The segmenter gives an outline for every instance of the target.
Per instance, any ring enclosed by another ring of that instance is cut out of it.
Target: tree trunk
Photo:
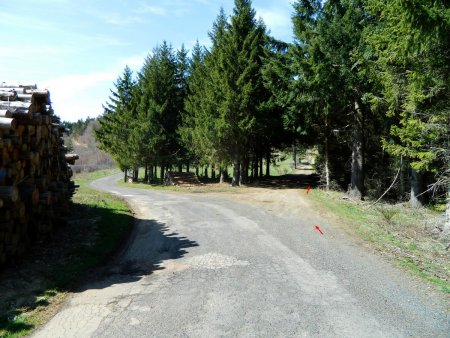
[[[240,173],[240,184],[247,184],[248,182],[248,173],[249,161],[248,157],[245,157],[242,162],[241,164]]]
[[[145,165],[144,178],[144,182],[147,183],[148,181],[149,174],[148,171],[148,165]]]
[[[204,178],[208,179],[208,166],[205,166],[204,171]]]
[[[419,208],[423,207],[423,195],[421,195],[423,192],[423,175],[418,172],[414,169],[411,169],[411,187],[410,202],[410,206],[413,208]]]
[[[160,170],[160,178],[163,182],[164,179],[165,169],[163,165],[161,165]]]
[[[252,163],[253,169],[253,179],[258,179],[259,166],[258,164],[259,162],[257,157],[256,156]]]
[[[137,182],[139,178],[139,168],[134,168],[133,171],[133,181]]]
[[[329,154],[328,143],[329,141],[327,136],[325,140],[325,174],[326,188],[327,192],[330,188],[330,179],[329,160]]]
[[[189,174],[190,170],[190,164],[191,163],[187,162],[186,167],[186,172],[188,172]]]
[[[405,191],[406,193],[405,184],[405,166],[402,160],[400,163],[399,183],[399,188],[400,200],[403,201],[404,201],[405,197]]]
[[[447,190],[446,211],[445,215],[444,232],[446,234],[450,234],[450,184],[447,185]]]
[[[266,156],[266,172],[265,176],[268,177],[270,177],[270,168],[271,154],[270,150],[268,150]]]
[[[355,112],[354,121],[352,129],[352,153],[351,176],[351,180],[349,192],[350,196],[357,199],[362,199],[364,192],[364,184],[363,161],[363,112],[361,107],[358,101],[355,101]]]
[[[127,183],[127,174],[128,172],[127,168],[122,169],[124,170],[124,183]]]
[[[297,168],[297,155],[296,146],[294,142],[292,145],[293,161],[293,166],[296,171]]]
[[[199,177],[199,168],[197,165],[195,171],[196,172],[196,176]]]
[[[220,183],[224,183],[226,176],[226,169],[221,169],[220,172]]]
[[[212,179],[216,179],[216,169],[215,164],[212,164],[211,169],[211,177]]]
[[[235,157],[233,161],[233,171],[232,186],[239,186],[240,184],[240,163],[239,156],[237,155],[235,155]]]
[[[180,164],[182,163],[178,164],[178,172],[181,173],[182,171],[182,164]]]
[[[259,177],[263,177],[263,157],[262,155],[259,159]]]
[[[150,165],[149,168],[149,173],[147,183],[149,183],[153,180],[154,174],[154,170],[153,165]]]

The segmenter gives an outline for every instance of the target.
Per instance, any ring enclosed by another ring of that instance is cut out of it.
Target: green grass
[[[49,307],[55,306],[63,300],[66,293],[72,290],[96,267],[106,262],[127,237],[132,225],[132,217],[125,202],[108,194],[92,190],[87,186],[90,181],[115,173],[112,170],[107,170],[92,173],[76,175],[75,181],[80,187],[74,197],[69,225],[61,229],[58,239],[62,241],[63,245],[58,245],[57,260],[52,259],[41,267],[39,266],[33,267],[37,276],[42,279],[41,291],[29,290],[24,290],[21,295],[26,294],[28,301],[19,307],[9,309],[0,319],[0,337],[21,337],[30,333],[45,320],[45,313]]]
[[[309,196],[314,202],[316,208],[329,217],[336,219],[348,230],[363,239],[370,242],[381,251],[393,256],[398,263],[410,272],[423,278],[436,285],[438,289],[446,293],[450,293],[450,284],[448,278],[449,265],[447,260],[448,254],[443,243],[432,238],[432,236],[424,230],[424,222],[437,216],[435,211],[427,209],[411,209],[405,205],[385,205],[381,204],[369,208],[367,204],[354,202],[342,199],[342,193],[330,191],[314,190]],[[415,257],[414,261],[409,257]]]
[[[410,260],[406,259],[400,259],[400,264],[405,267],[410,271],[415,274],[427,280],[432,283],[433,283],[439,287],[439,289],[445,293],[450,293],[450,283],[447,282],[441,279],[431,275],[419,267],[418,267],[416,263]],[[433,267],[433,265],[428,263],[428,267]]]

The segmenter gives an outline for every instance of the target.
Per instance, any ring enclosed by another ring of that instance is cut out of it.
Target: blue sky
[[[49,89],[56,114],[66,121],[75,121],[81,118],[94,117],[102,114],[102,105],[108,98],[109,90],[126,65],[135,71],[139,71],[145,58],[155,46],[166,40],[177,50],[184,42],[187,49],[191,49],[197,39],[204,45],[209,45],[208,33],[222,6],[228,15],[232,12],[234,0],[135,0],[131,1],[119,0],[26,0],[14,1],[0,0],[0,29],[2,33],[2,41],[0,45],[0,82],[27,83],[35,83],[40,87]],[[263,19],[273,36],[284,41],[292,41],[292,24],[290,19],[292,12],[291,0],[253,0],[253,6],[257,12],[257,16]]]

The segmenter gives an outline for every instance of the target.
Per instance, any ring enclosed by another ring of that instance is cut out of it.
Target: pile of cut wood
[[[188,172],[171,172],[167,171],[165,175],[164,182],[165,185],[182,186],[193,186],[202,185],[198,178],[194,173]]]
[[[68,214],[69,202],[75,190],[75,184],[71,181],[72,171],[69,164],[73,164],[78,157],[76,154],[69,154],[62,139],[64,128],[60,123],[60,119],[55,115],[51,107],[50,95],[47,90],[39,90],[36,85],[13,85],[0,82],[0,266],[24,253],[31,242],[49,232],[60,223],[64,223]]]

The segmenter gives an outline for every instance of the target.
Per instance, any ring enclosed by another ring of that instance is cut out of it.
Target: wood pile
[[[164,184],[166,185],[183,186],[195,186],[202,185],[198,178],[194,173],[188,172],[166,172],[164,180]]]
[[[76,187],[71,179],[72,171],[69,164],[73,164],[78,157],[76,154],[69,154],[62,139],[64,128],[60,123],[60,119],[55,115],[51,106],[50,95],[48,91],[38,89],[36,85],[12,85],[0,82],[0,266],[13,260],[24,253],[31,242],[47,234],[57,225],[65,222],[68,214],[69,203]]]

